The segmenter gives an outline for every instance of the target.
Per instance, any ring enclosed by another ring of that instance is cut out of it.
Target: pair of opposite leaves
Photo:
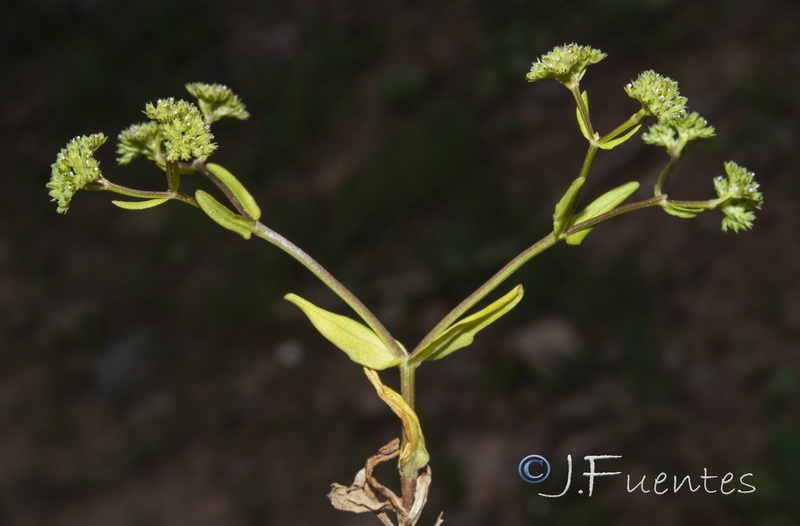
[[[476,333],[492,323],[516,306],[523,296],[523,287],[518,285],[505,295],[481,310],[446,327],[433,336],[428,344],[409,355],[403,346],[397,342],[404,355],[398,356],[396,352],[389,348],[372,329],[351,318],[325,310],[294,294],[289,294],[284,297],[300,308],[319,332],[332,343],[347,354],[353,361],[371,369],[382,370],[395,366],[407,359],[410,366],[416,366],[425,361],[440,359],[472,343]],[[638,182],[629,182],[608,192],[591,203],[582,212],[572,217],[571,226],[613,210],[639,188]],[[593,227],[589,227],[565,237],[568,244],[580,244]],[[571,196],[569,190],[564,198]]]

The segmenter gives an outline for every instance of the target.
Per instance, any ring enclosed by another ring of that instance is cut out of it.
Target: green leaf
[[[181,178],[181,173],[180,168],[178,163],[174,161],[168,161],[165,163],[166,177],[167,175],[168,186],[171,192],[177,192],[180,186]]]
[[[626,141],[634,135],[643,125],[639,124],[632,129],[626,134],[622,136],[603,141],[598,144],[601,149],[610,150]]]
[[[558,238],[568,226],[577,206],[585,181],[585,177],[578,177],[570,186],[566,192],[562,197],[556,206],[553,217],[554,221],[554,235]]]
[[[584,137],[590,142],[594,140],[594,138],[590,133],[588,124],[584,118],[583,114],[580,110],[580,107],[576,106],[576,115],[580,129]],[[588,95],[585,90],[582,94],[582,98],[588,115],[589,110]]]
[[[689,219],[694,218],[707,208],[701,207],[694,207],[677,205],[666,200],[661,204],[663,210],[669,214],[677,217]]]
[[[167,202],[170,198],[156,198],[154,199],[139,201],[125,201],[113,200],[110,202],[119,207],[128,210],[142,210],[149,209]]]
[[[201,190],[196,190],[195,197],[199,206],[209,217],[221,226],[234,232],[246,239],[250,238],[255,225],[255,221],[251,219],[245,218],[235,213],[220,203],[207,193]]]
[[[337,347],[343,351],[355,362],[371,369],[380,370],[395,366],[403,360],[395,355],[392,351],[386,347],[378,336],[368,327],[350,318],[327,311],[316,306],[304,299],[294,294],[289,294],[284,297],[300,308],[306,315],[317,330],[327,339]]]
[[[523,287],[518,285],[504,296],[478,312],[462,319],[449,327],[439,335],[425,347],[413,354],[409,360],[410,365],[424,361],[440,359],[472,343],[476,333],[495,321],[514,307],[523,297]]]
[[[639,182],[629,182],[609,191],[598,198],[591,203],[582,211],[574,216],[571,225],[575,225],[593,218],[610,211],[617,207],[639,188]],[[566,240],[567,244],[574,245],[579,245],[588,234],[592,231],[594,227],[589,227],[567,236]]]
[[[261,216],[261,211],[255,200],[249,192],[234,175],[222,166],[212,163],[207,163],[206,167],[221,183],[227,187],[235,198],[250,215],[252,219],[259,220]]]

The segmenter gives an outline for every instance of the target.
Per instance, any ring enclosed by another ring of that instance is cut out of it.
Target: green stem
[[[401,396],[413,412],[415,409],[415,376],[417,365],[408,366],[407,361],[402,363],[398,366],[400,373],[400,378]],[[403,504],[406,509],[411,509],[414,503],[416,490],[416,473],[406,473],[400,468],[401,488],[401,492]],[[402,452],[408,439],[403,428],[401,440],[401,450]]]
[[[413,411],[415,408],[415,376],[417,365],[408,366],[407,362],[402,362],[398,367],[400,371],[400,380],[401,394],[404,400]]]
[[[178,163],[175,161],[171,161],[166,163],[166,175],[168,183],[169,191],[173,192],[177,192],[179,188],[180,180],[180,169]]]
[[[714,209],[727,199],[727,197],[722,197],[717,199],[705,200],[686,201],[684,200],[674,200],[668,199],[667,201],[671,204],[678,206],[689,207],[700,207],[704,209]]]
[[[586,179],[594,159],[599,148],[596,144],[590,142],[589,148],[585,157],[579,177]]]
[[[262,222],[256,222],[253,231],[255,235],[273,244],[294,258],[316,276],[358,314],[361,318],[379,337],[386,347],[398,357],[406,359],[406,354],[401,348],[381,322],[377,318],[356,296],[315,260],[296,245],[273,230],[267,227]]]
[[[103,178],[86,187],[89,190],[104,190],[126,196],[144,198],[160,198],[173,199],[181,201],[196,207],[198,206],[196,200],[192,197],[181,192],[165,191],[150,191],[134,189],[114,183],[104,178]]]
[[[498,286],[529,260],[554,245],[559,241],[552,232],[529,247],[510,261],[494,275],[459,304],[438,323],[419,343],[411,354],[426,347],[429,343],[456,321],[470,309]]]
[[[654,188],[654,195],[659,196],[663,195],[662,189],[665,182],[671,170],[677,159],[677,157],[670,156],[670,160],[661,172],[658,177],[656,184]]]
[[[611,140],[615,138],[631,128],[639,124],[647,116],[647,112],[643,109],[640,109],[637,113],[633,114],[629,119],[601,138],[599,142],[603,143]]]
[[[579,83],[576,81],[568,86],[568,87],[574,98],[579,111],[582,114],[584,122],[586,123],[589,134],[591,137],[595,137],[595,132],[591,123],[588,110],[581,94]]]
[[[507,279],[522,266],[530,260],[568,236],[579,231],[596,225],[614,217],[633,211],[646,208],[660,204],[666,196],[658,196],[618,207],[613,210],[568,228],[561,237],[557,238],[552,232],[535,243],[515,257],[449,313],[424,337],[411,353],[412,355],[419,350],[424,348],[428,345],[445,330],[460,318],[475,305]]]
[[[572,234],[590,227],[593,227],[609,219],[626,213],[658,205],[665,200],[665,195],[656,196],[636,202],[620,206],[615,209],[572,226],[565,231],[564,238]]]

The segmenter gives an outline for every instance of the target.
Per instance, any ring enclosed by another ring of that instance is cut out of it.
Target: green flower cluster
[[[206,159],[216,148],[216,144],[212,142],[213,135],[201,112],[195,104],[186,101],[169,98],[157,100],[157,104],[147,103],[144,114],[159,124],[159,131],[164,143],[165,156],[167,161],[188,161],[198,158]]]
[[[531,82],[547,78],[553,78],[568,86],[572,85],[582,78],[587,67],[600,61],[607,55],[597,49],[572,43],[559,46],[541,57],[534,63],[526,77]]]
[[[53,201],[57,201],[58,205],[57,211],[62,214],[67,212],[72,198],[77,191],[102,178],[102,174],[99,167],[99,163],[94,157],[94,152],[106,141],[106,137],[101,133],[91,135],[75,137],[67,146],[60,151],[55,162],[51,166],[51,179],[46,185],[50,190],[49,194]]]
[[[224,117],[247,119],[249,115],[240,99],[226,86],[219,84],[190,83],[186,85],[187,91],[198,99],[198,104],[172,98],[158,100],[155,104],[147,104],[144,113],[153,121],[132,125],[119,134],[117,150],[119,164],[127,164],[140,155],[163,164],[163,160],[172,161],[190,161],[196,158],[205,160],[216,148],[210,129],[212,123]]]
[[[760,209],[763,203],[763,195],[758,191],[759,185],[755,181],[755,175],[732,161],[725,163],[725,168],[727,177],[719,176],[714,179],[714,185],[720,201],[717,206],[725,215],[721,225],[724,232],[731,228],[734,232],[750,229],[755,218],[753,210]]]
[[[199,107],[193,103],[172,98],[162,99],[146,105],[144,112],[150,121],[131,125],[118,135],[117,160],[119,164],[127,164],[139,156],[143,156],[165,168],[168,162],[204,160],[217,149],[210,130],[210,124],[223,117],[246,119],[249,115],[238,97],[228,88],[220,84],[191,83],[186,86],[187,90],[198,99]],[[88,136],[76,137],[60,152],[56,161],[52,166],[52,176],[47,186],[54,201],[58,201],[58,213],[65,213],[75,193],[102,178],[98,162],[92,155],[107,139],[102,133]],[[174,192],[178,188],[180,171],[167,169],[170,190]],[[138,195],[135,190],[127,189],[123,190],[104,179],[96,188],[108,189],[112,186],[120,193],[127,195]],[[132,209],[143,209],[153,206],[155,201],[164,202],[167,198],[159,198],[148,201],[146,207],[139,203]],[[113,202],[124,208],[132,208],[128,202]]]
[[[665,147],[671,157],[678,159],[686,145],[698,139],[714,137],[715,133],[714,127],[709,125],[707,121],[696,112],[692,112],[682,117],[664,123],[659,122],[651,126],[647,132],[642,135],[642,139],[645,143]]]
[[[231,117],[243,120],[247,119],[249,115],[239,97],[232,92],[227,86],[220,84],[191,83],[186,85],[187,91],[198,99],[198,104],[208,123],[210,124],[224,117]]]
[[[639,101],[647,114],[658,118],[660,124],[664,124],[676,119],[680,118],[684,115],[687,99],[679,94],[677,83],[671,79],[663,76],[651,70],[640,73],[638,78],[625,86],[626,93],[632,98]]]
[[[135,124],[130,126],[119,134],[118,139],[117,152],[118,156],[117,160],[120,165],[127,164],[140,155],[143,155],[150,160],[155,160],[161,150],[160,132],[158,122],[151,122]]]

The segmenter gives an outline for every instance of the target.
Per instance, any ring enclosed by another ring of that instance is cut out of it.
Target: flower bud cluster
[[[559,46],[541,57],[532,65],[530,72],[526,76],[527,80],[532,82],[547,78],[553,78],[568,86],[580,80],[583,76],[587,67],[600,61],[606,57],[605,53],[587,46],[571,43],[563,46]]]
[[[77,191],[83,189],[89,184],[103,177],[99,167],[99,163],[94,157],[94,152],[106,141],[106,137],[101,133],[87,136],[81,136],[73,138],[59,153],[55,162],[51,166],[51,178],[46,186],[50,189],[49,195],[58,203],[57,211],[62,214],[67,212],[72,198]]]
[[[755,218],[753,210],[760,209],[763,203],[763,195],[758,191],[759,186],[755,179],[755,174],[731,161],[725,163],[726,176],[719,176],[714,179],[714,187],[720,199],[720,203],[717,207],[722,211],[725,216],[722,222],[723,232],[731,228],[734,232],[750,229]]]
[[[158,122],[160,132],[163,138],[166,161],[190,161],[196,158],[206,159],[217,147],[212,141],[213,136],[208,125],[196,105],[186,101],[168,98],[166,99],[159,99],[155,105],[151,103],[146,105],[145,114],[150,118]]]
[[[161,146],[159,126],[157,122],[151,121],[150,122],[134,124],[122,131],[118,136],[117,152],[118,156],[117,160],[120,165],[127,164],[140,155],[143,155],[150,160],[154,160],[160,152]]]
[[[715,136],[715,128],[709,125],[707,121],[696,112],[692,112],[682,117],[663,123],[659,122],[651,126],[647,132],[642,135],[642,139],[645,143],[665,147],[672,158],[678,158],[687,144],[699,139],[708,138]]]
[[[242,120],[247,119],[249,115],[239,97],[233,93],[231,89],[224,85],[218,84],[190,83],[185,86],[188,92],[198,99],[198,104],[208,123],[214,122],[224,117],[232,117]]]
[[[647,114],[658,118],[660,124],[664,124],[684,116],[687,98],[680,95],[677,82],[650,70],[640,74],[636,79],[625,86],[626,93],[632,98],[639,101]]]

